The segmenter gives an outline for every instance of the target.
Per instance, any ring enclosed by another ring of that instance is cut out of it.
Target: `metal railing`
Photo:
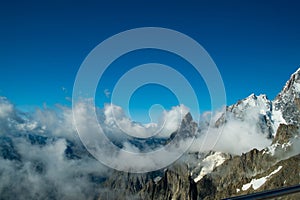
[[[269,190],[255,193],[246,195],[237,196],[223,199],[224,200],[236,200],[251,199],[255,200],[262,199],[268,199],[276,197],[278,197],[291,194],[298,193],[300,192],[300,185],[296,185],[294,186],[286,187],[277,189]]]

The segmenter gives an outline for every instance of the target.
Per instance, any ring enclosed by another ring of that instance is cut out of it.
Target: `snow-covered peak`
[[[265,94],[261,94],[257,96],[254,94],[250,94],[247,98],[243,99],[232,105],[227,108],[228,113],[227,116],[227,121],[230,120],[230,117],[241,120],[250,124],[256,123],[257,127],[257,131],[262,132],[260,133],[266,134],[267,137],[271,137],[275,136],[277,129],[281,123],[286,123],[284,119],[280,110],[274,110],[273,102],[269,100]]]
[[[292,74],[290,78],[286,83],[282,90],[277,96],[274,101],[270,101],[267,96],[262,94],[258,96],[254,94],[249,95],[248,97],[239,101],[235,104],[228,107],[227,110],[230,114],[231,112],[235,118],[240,119],[244,121],[251,121],[255,120],[263,132],[267,132],[274,137],[280,124],[300,124],[300,68],[298,68],[297,71]]]
[[[245,115],[247,115],[246,111],[247,112],[254,110],[258,112],[258,113],[265,114],[271,111],[272,109],[272,103],[267,97],[265,94],[262,94],[258,96],[254,95],[256,94],[252,94],[246,98],[242,100],[240,100],[235,104],[228,107],[227,111],[231,112],[238,118],[244,119]]]

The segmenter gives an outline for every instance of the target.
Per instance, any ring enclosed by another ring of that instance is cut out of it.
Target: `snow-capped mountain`
[[[256,96],[255,94],[251,94],[251,95],[244,99],[239,101],[235,104],[228,107],[227,110],[227,116],[229,117],[233,117],[240,120],[245,121],[254,121],[256,122],[258,131],[260,131],[270,137],[275,134],[277,127],[278,129],[277,121],[278,121],[277,117],[278,116],[273,114],[273,106],[272,101],[269,100],[266,95],[260,94],[262,95]]]
[[[297,118],[299,110],[297,100],[299,93],[297,82],[299,78],[299,69],[291,77],[287,84],[279,95],[272,101],[268,99],[266,95],[261,95],[257,96],[253,94],[233,105],[227,107],[227,113],[220,118],[217,123],[227,123],[233,119],[243,122],[252,122],[249,124],[256,124],[257,130],[268,136],[272,141],[271,145],[261,150],[254,149],[239,156],[235,156],[213,151],[193,154],[188,156],[194,156],[194,159],[189,159],[184,163],[177,163],[180,167],[170,167],[159,180],[152,184],[146,186],[147,190],[143,190],[139,194],[145,199],[196,199],[218,199],[238,195],[246,194],[300,183],[299,150],[300,139],[299,134],[299,128],[300,122]],[[296,195],[287,197],[287,199],[296,199],[300,197]],[[187,165],[188,170],[182,170],[182,165]],[[148,196],[146,191],[150,192],[152,195]]]
[[[282,90],[277,96],[274,100],[269,100],[265,93],[258,96],[252,94],[246,98],[238,101],[237,103],[227,107],[227,117],[222,116],[223,119],[218,119],[217,124],[221,122],[225,122],[231,117],[244,121],[257,121],[257,125],[260,131],[264,133],[270,137],[275,137],[276,132],[280,124],[298,124],[300,121],[300,67],[296,72],[292,74],[290,78],[286,83]]]
[[[291,77],[277,97],[272,101],[268,99],[266,95],[257,96],[253,94],[228,107],[225,114],[219,117],[210,134],[214,135],[222,124],[227,125],[226,130],[228,135],[222,138],[230,146],[246,145],[242,141],[248,143],[251,138],[260,135],[260,139],[268,140],[268,146],[259,150],[251,146],[251,150],[235,154],[218,150],[202,151],[197,148],[189,151],[173,164],[164,169],[143,174],[132,174],[108,169],[98,163],[84,148],[76,134],[73,124],[72,110],[66,109],[58,115],[49,110],[38,111],[34,119],[17,111],[7,99],[0,98],[0,199],[129,199],[158,200],[173,199],[180,200],[217,199],[259,191],[298,184],[300,183],[300,155],[300,129],[300,68]],[[177,146],[195,136],[196,138],[195,145],[204,133],[196,130],[203,127],[194,122],[190,113],[187,113],[176,130],[165,138],[153,138],[149,140],[129,140],[130,147],[134,147],[139,149],[163,146],[173,140]],[[129,123],[136,127],[141,125]],[[255,137],[254,143],[259,142]],[[229,134],[234,131],[238,134]],[[13,191],[9,188],[14,187]]]

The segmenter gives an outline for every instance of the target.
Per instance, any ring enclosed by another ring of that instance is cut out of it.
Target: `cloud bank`
[[[14,105],[8,101],[5,97],[0,97],[0,190],[1,198],[10,199],[93,199],[106,190],[101,184],[114,170],[107,168],[90,155],[81,142],[76,131],[71,108],[58,105],[56,108],[51,109],[47,108],[39,109],[32,113],[24,113],[16,109]],[[158,124],[149,124],[145,125],[133,122],[125,116],[123,110],[117,106],[108,104],[102,109],[98,109],[99,113],[99,121],[108,135],[113,138],[121,137],[124,132],[119,129],[120,125],[127,131],[135,132],[136,135],[141,134],[150,134],[163,124],[165,125],[158,133],[157,138],[165,138],[170,136],[173,132],[177,130],[182,119],[182,115],[187,113],[188,109],[182,105],[173,108],[172,110],[163,112]],[[92,116],[88,107],[84,105],[76,105],[76,112],[80,113],[84,122]],[[140,151],[139,147],[125,140],[120,140],[122,143],[121,147],[127,151],[136,152]],[[95,131],[98,127],[89,126],[85,124],[86,130],[86,134]],[[147,165],[151,160],[146,158],[140,165]],[[117,155],[121,159],[123,155],[121,153]],[[113,155],[107,154],[108,158]],[[146,144],[150,149],[151,145]],[[19,194],[16,198],[15,194]]]

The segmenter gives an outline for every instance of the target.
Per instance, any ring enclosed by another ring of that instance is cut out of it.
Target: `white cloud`
[[[268,132],[263,132],[261,128],[258,126],[260,118],[260,111],[256,108],[247,110],[244,114],[243,119],[239,119],[234,117],[232,113],[227,113],[226,118],[226,123],[218,128],[214,126],[215,122],[222,116],[222,112],[218,112],[210,117],[211,113],[205,113],[204,119],[212,119],[210,127],[204,127],[205,129],[201,131],[201,135],[196,139],[194,144],[191,149],[191,151],[205,151],[212,150],[224,152],[239,155],[245,152],[249,151],[254,148],[261,149],[265,148],[266,146],[270,145],[271,141],[270,139],[267,139]]]
[[[103,111],[105,118],[103,125],[108,129],[110,129],[110,132],[118,133],[122,132],[135,137],[146,138],[155,135],[158,137],[168,137],[179,128],[181,122],[184,116],[188,113],[189,109],[183,105],[173,107],[170,111],[163,111],[163,112],[157,124],[153,123],[147,124],[142,124],[131,121],[125,114],[122,108],[118,106],[110,104],[106,104]]]
[[[1,132],[0,137],[0,190],[1,198],[6,199],[46,199],[50,198],[61,199],[86,199],[91,198],[91,194],[98,195],[101,191],[101,187],[91,181],[91,176],[105,177],[108,169],[92,158],[82,146],[76,134],[73,122],[73,116],[70,108],[61,107],[55,111],[50,109],[38,110],[34,113],[30,113],[24,114],[15,109],[5,98],[1,98],[0,105],[0,110],[1,114],[0,121],[0,128]],[[69,159],[65,151],[69,148],[68,143],[75,145],[71,148],[74,154],[80,156],[80,159]]]
[[[169,137],[171,133],[175,132],[179,127],[181,123],[181,122],[185,116],[189,111],[189,108],[181,104],[180,106],[171,107],[173,108],[169,111],[164,111],[163,114],[162,118],[159,123],[159,125],[163,127],[161,132],[161,136],[168,137]]]

